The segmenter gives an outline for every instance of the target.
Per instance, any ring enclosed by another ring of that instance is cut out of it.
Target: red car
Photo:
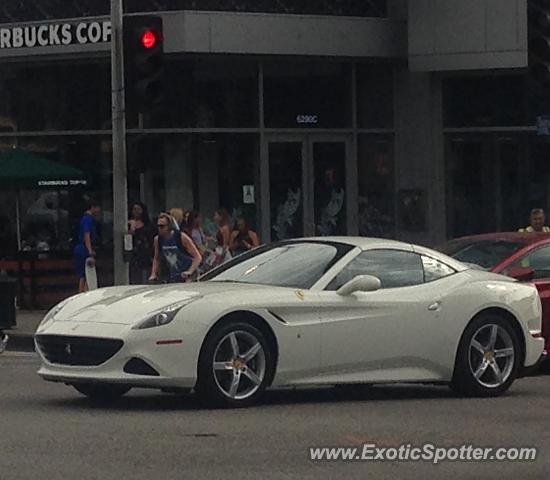
[[[543,309],[542,332],[545,339],[545,353],[550,353],[550,233],[513,233],[494,233],[464,237],[452,240],[436,248],[440,251],[475,268],[479,268],[489,271],[506,275],[522,281],[532,282],[538,289]]]

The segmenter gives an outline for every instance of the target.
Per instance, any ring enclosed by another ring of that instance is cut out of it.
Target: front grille
[[[78,366],[96,366],[105,362],[119,351],[123,345],[123,341],[118,339],[114,339],[53,335],[37,335],[35,338],[39,349],[46,359],[51,363],[56,364]]]

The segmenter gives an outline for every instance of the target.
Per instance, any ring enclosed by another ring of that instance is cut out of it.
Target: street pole
[[[128,264],[124,259],[124,236],[127,232],[127,215],[128,211],[127,188],[126,134],[125,107],[124,77],[123,40],[123,0],[111,0],[111,23],[112,27],[111,50],[112,114],[112,140],[113,162],[113,226],[114,252],[114,285],[127,285],[129,281],[129,273]]]

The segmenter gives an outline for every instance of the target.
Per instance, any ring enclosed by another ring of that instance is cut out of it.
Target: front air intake
[[[143,360],[134,357],[127,362],[124,367],[124,372],[130,374],[150,376],[161,376],[156,370]]]

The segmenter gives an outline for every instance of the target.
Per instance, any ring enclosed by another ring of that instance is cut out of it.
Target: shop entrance
[[[269,205],[269,233],[272,241],[308,236],[347,235],[349,230],[350,171],[350,139],[345,136],[323,136],[316,134],[293,134],[289,135],[271,135],[266,138],[265,150],[267,159],[263,163],[265,171],[263,177],[265,179],[267,196],[266,201]]]

